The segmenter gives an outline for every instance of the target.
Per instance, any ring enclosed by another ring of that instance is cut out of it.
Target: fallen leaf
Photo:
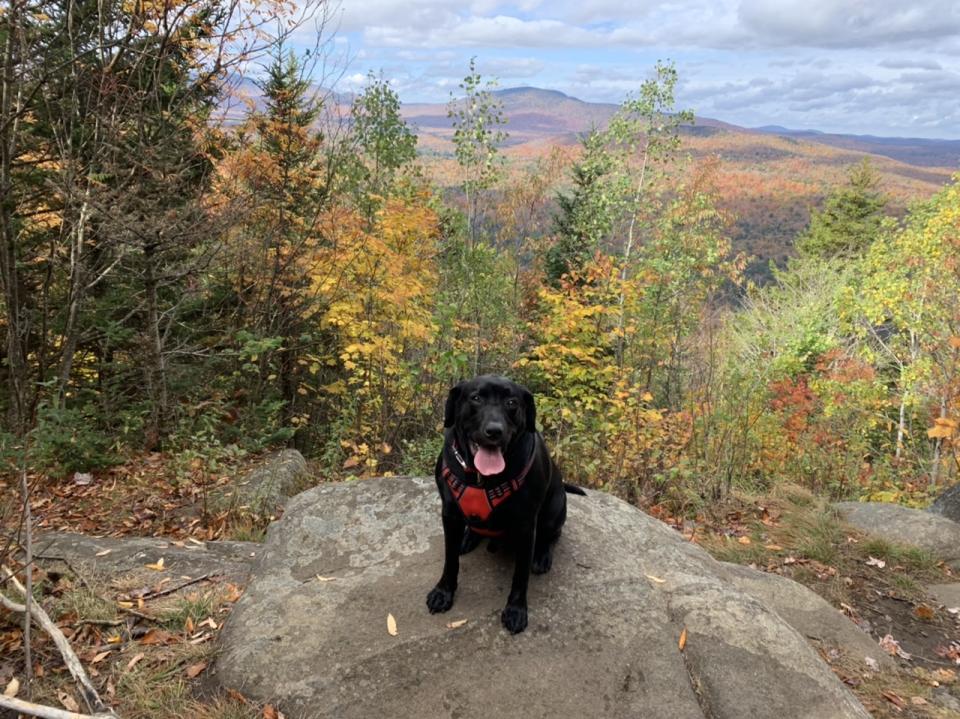
[[[112,653],[112,650],[108,650],[99,653],[95,655],[91,661],[91,664],[95,664],[100,662],[104,660],[108,656]]]
[[[655,576],[647,574],[646,577],[652,581],[656,583],[661,584],[666,582],[666,580]]]
[[[910,698],[911,704],[919,706],[926,705],[928,704],[927,700],[920,696],[914,696]]]
[[[122,642],[122,639],[119,634],[114,634],[107,637],[107,643],[112,644],[118,644]]]
[[[80,707],[76,700],[69,694],[63,691],[58,691],[58,698],[62,705],[69,711],[76,713],[80,711]]]
[[[151,628],[139,640],[142,645],[159,645],[168,643],[171,637],[171,636],[167,631],[155,628]]]
[[[912,658],[912,655],[901,648],[899,642],[894,639],[892,635],[888,634],[879,640],[880,647],[886,652],[892,656],[899,656],[904,659],[908,660]]]
[[[209,662],[203,661],[192,665],[188,667],[185,671],[186,676],[191,679],[195,678],[207,668]]]
[[[779,545],[775,544],[767,544],[769,545],[764,545],[765,549],[772,551],[782,551],[783,547]]]
[[[875,658],[869,657],[865,657],[865,662],[870,670],[874,672],[879,672],[880,670],[879,664]]]
[[[687,632],[685,626],[680,635],[678,642],[678,647],[680,651],[683,651],[686,643],[687,637]]]
[[[238,690],[231,688],[226,689],[228,695],[236,701],[245,705],[249,705],[249,702]]]
[[[398,634],[397,623],[395,618],[392,613],[388,613],[387,618],[387,629],[388,633],[392,636],[397,636]]]
[[[868,560],[865,563],[869,566],[873,566],[883,569],[886,565],[886,561],[869,556]]]
[[[750,538],[746,536],[741,536],[738,540],[739,543],[743,545],[748,545],[752,543]]]
[[[885,690],[881,692],[882,696],[893,704],[900,709],[906,708],[906,703],[903,698],[893,692],[889,690]]]
[[[130,672],[136,664],[144,658],[145,654],[143,653],[137,653],[134,657],[133,656],[126,666],[125,671]]]
[[[916,617],[924,621],[929,621],[933,620],[935,616],[935,612],[933,608],[925,604],[921,604],[914,608],[913,612]]]
[[[231,603],[234,603],[242,596],[243,592],[237,585],[230,583],[226,584],[226,591],[223,597],[223,601]]]
[[[325,577],[318,574],[314,577],[318,580],[316,581],[325,582],[333,581],[337,578],[332,576],[328,577]]]
[[[455,620],[457,621],[448,622],[446,625],[448,629],[455,629],[465,625],[468,621],[468,619]]]
[[[98,557],[106,556],[112,552],[112,549],[105,549],[96,553],[95,556]]]
[[[195,626],[192,617],[188,616],[186,619],[184,627],[185,631],[189,634],[193,634],[195,630]]]
[[[3,695],[11,698],[16,697],[20,687],[20,681],[15,677],[11,678],[3,693]]]
[[[164,558],[161,557],[156,563],[150,564],[146,564],[145,567],[156,571],[160,571],[164,570]]]
[[[270,704],[264,706],[262,713],[263,719],[279,719],[278,711]]]

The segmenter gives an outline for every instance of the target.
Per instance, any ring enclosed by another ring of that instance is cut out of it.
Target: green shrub
[[[33,468],[63,475],[78,471],[85,472],[101,469],[118,463],[120,459],[113,450],[114,440],[98,426],[95,411],[89,406],[61,408],[48,404],[44,404],[39,408],[36,426],[31,433],[29,445],[29,462]]]

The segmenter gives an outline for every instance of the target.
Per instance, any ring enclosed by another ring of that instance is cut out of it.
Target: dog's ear
[[[456,417],[456,409],[462,390],[463,383],[459,383],[449,391],[445,406],[444,417],[444,427],[448,428],[454,425]]]
[[[521,388],[525,411],[525,421],[526,429],[531,432],[535,432],[536,428],[535,424],[536,420],[536,409],[533,394],[525,388]]]

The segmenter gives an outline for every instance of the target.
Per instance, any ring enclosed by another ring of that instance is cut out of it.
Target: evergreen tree
[[[879,234],[888,198],[879,189],[879,176],[867,158],[850,169],[846,183],[832,191],[825,201],[823,209],[812,213],[809,227],[797,238],[796,247],[801,256],[815,258],[852,257],[861,256]]]
[[[572,169],[574,187],[569,194],[560,193],[557,197],[559,211],[553,218],[557,241],[547,252],[545,259],[545,270],[547,281],[557,287],[562,276],[573,270],[581,269],[593,255],[612,230],[614,219],[612,208],[615,199],[607,185],[615,163],[606,149],[606,139],[602,132],[594,130],[582,140],[585,155]]]

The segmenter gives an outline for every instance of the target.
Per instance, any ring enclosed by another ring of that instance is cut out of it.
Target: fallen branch
[[[0,708],[12,710],[19,713],[46,719],[115,719],[116,715],[112,713],[82,714],[61,709],[33,703],[0,694]]]
[[[28,605],[30,614],[40,626],[52,639],[60,652],[65,664],[79,686],[81,695],[91,712],[103,716],[116,717],[112,710],[104,704],[86,673],[79,659],[63,634],[39,604],[28,595],[25,588],[7,566],[0,565],[4,574],[3,581],[10,581],[23,596],[25,605],[16,605],[26,612]],[[15,604],[10,599],[1,594],[4,605]]]
[[[210,572],[201,576],[172,587],[161,590],[148,592],[141,597],[144,600],[156,598],[174,593],[184,588],[208,579],[212,576],[214,576],[214,573]]]

